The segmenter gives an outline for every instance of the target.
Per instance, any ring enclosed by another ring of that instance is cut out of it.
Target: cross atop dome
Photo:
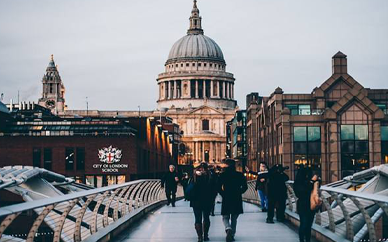
[[[194,0],[194,3],[190,18],[189,17],[190,23],[190,27],[188,31],[187,30],[187,34],[191,34],[195,35],[202,34],[202,36],[204,32],[202,28],[201,23],[202,18],[199,15],[199,10],[197,6],[197,0]]]

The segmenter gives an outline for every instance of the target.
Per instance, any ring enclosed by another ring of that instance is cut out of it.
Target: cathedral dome
[[[202,34],[188,34],[180,39],[175,43],[170,51],[167,62],[174,62],[182,60],[202,60],[215,61],[225,63],[225,62],[221,48],[218,45],[214,40]]]

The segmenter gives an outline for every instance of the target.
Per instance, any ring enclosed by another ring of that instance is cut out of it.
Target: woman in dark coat
[[[222,204],[221,213],[223,217],[223,221],[227,235],[226,237],[226,241],[233,241],[236,232],[237,220],[238,216],[243,213],[242,195],[248,188],[246,180],[243,174],[236,171],[235,165],[235,161],[231,159],[228,159],[224,162],[227,166],[224,171],[220,176],[218,182],[218,190],[222,198]]]
[[[315,211],[311,211],[310,206],[310,198],[314,183],[319,180],[317,175],[313,175],[311,168],[301,166],[298,171],[295,179],[294,188],[295,193],[298,198],[297,203],[297,211],[299,215],[300,219],[299,234],[299,238],[300,242],[310,242],[311,236],[311,229],[315,215]]]
[[[190,201],[190,205],[193,209],[195,218],[195,229],[197,233],[198,237],[198,241],[208,241],[209,239],[208,234],[210,226],[210,221],[209,217],[213,204],[213,195],[216,189],[216,185],[206,163],[203,162],[194,172],[193,179],[194,185],[193,183],[192,193]]]
[[[277,221],[282,222],[285,220],[285,213],[287,194],[287,188],[285,182],[289,180],[288,175],[284,173],[284,170],[289,168],[288,167],[284,167],[280,164],[276,164],[269,170],[268,175],[268,205],[267,218],[266,223],[274,223],[273,219],[274,215],[275,208],[276,206],[276,215]]]

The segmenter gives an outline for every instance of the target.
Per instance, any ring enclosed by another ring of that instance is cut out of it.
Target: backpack
[[[187,185],[184,194],[185,192],[185,199],[189,200],[190,202],[191,200],[194,196],[194,183],[192,178],[190,178]]]

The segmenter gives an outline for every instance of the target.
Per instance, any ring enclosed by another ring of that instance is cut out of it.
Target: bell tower
[[[66,108],[64,94],[65,96],[65,88],[63,84],[56,65],[54,61],[53,55],[51,55],[51,59],[47,68],[46,67],[46,72],[42,79],[43,89],[42,96],[39,100],[38,104],[49,109],[55,114],[63,112]]]

